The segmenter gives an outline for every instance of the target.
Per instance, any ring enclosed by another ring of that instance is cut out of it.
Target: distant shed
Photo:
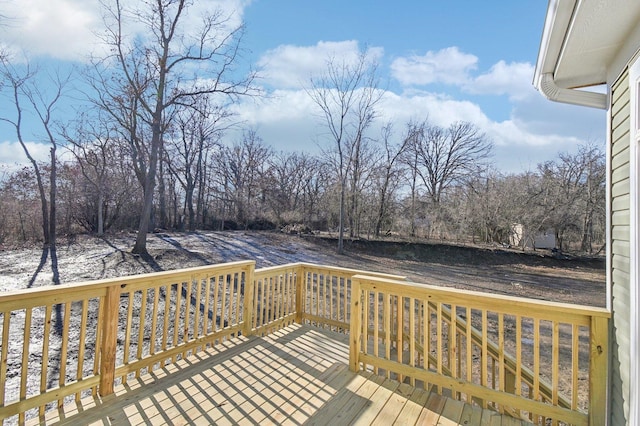
[[[556,248],[556,241],[554,229],[550,229],[535,233],[529,233],[522,224],[513,224],[511,228],[510,243],[511,246],[526,248],[541,249],[552,249]]]

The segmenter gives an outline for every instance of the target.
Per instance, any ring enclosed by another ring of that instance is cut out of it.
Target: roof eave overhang
[[[536,65],[533,84],[545,97],[552,101],[602,109],[606,109],[608,105],[607,94],[592,92],[577,89],[573,87],[562,87],[556,83],[555,72],[558,64],[562,57],[565,41],[573,23],[575,11],[578,4],[578,0],[550,0],[549,4]],[[599,82],[592,85],[603,83]]]

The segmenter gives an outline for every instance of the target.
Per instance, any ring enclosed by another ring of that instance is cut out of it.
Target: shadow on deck
[[[487,410],[364,372],[357,374],[348,370],[349,351],[348,336],[319,329],[296,324],[264,337],[241,337],[227,341],[175,363],[141,376],[117,387],[114,395],[104,398],[86,398],[77,404],[66,404],[62,411],[51,411],[42,421],[46,424],[202,424],[250,424],[339,425],[344,424],[423,425],[519,425],[528,423]]]

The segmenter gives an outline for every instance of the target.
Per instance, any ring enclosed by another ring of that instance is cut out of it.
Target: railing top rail
[[[368,271],[356,269],[317,264],[303,262],[299,262],[298,265],[304,268],[311,269],[329,269],[333,271],[340,272],[352,275],[363,275],[376,277],[386,279],[402,281],[407,279],[406,276]]]
[[[407,297],[426,298],[435,301],[462,305],[467,304],[479,309],[484,308],[495,311],[510,312],[517,314],[533,314],[545,312],[584,317],[594,317],[611,318],[611,312],[604,308],[547,301],[467,290],[438,287],[430,285],[382,278],[366,274],[358,274],[352,278],[359,281],[364,289],[379,290],[387,290],[392,286],[401,289],[393,291]]]
[[[208,265],[198,267],[149,273],[89,281],[55,285],[50,285],[34,288],[8,291],[4,293],[0,292],[0,311],[3,310],[3,306],[14,301],[35,298],[41,298],[45,295],[48,297],[53,297],[60,294],[69,294],[75,291],[80,291],[84,293],[92,291],[99,293],[105,288],[119,284],[124,287],[138,282],[161,281],[169,280],[187,274],[194,275],[202,273],[214,273],[245,268],[255,265],[255,261],[250,260]]]
[[[260,268],[255,270],[254,273],[257,274],[267,274],[271,273],[285,270],[299,267],[301,265],[297,263],[287,263],[289,264],[276,265]]]

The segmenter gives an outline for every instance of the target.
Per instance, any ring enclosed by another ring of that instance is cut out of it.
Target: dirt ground
[[[101,238],[83,235],[68,239],[60,239],[54,256],[38,247],[0,247],[0,291],[5,291],[61,283],[68,283],[247,259],[255,260],[258,268],[300,261],[325,264],[404,275],[413,282],[594,306],[605,306],[605,258],[552,257],[549,251],[526,252],[501,248],[488,248],[412,242],[374,241],[345,241],[345,255],[336,254],[336,240],[325,237],[292,235],[275,232],[230,232],[161,233],[149,234],[148,243],[150,257],[141,257],[129,253],[135,238],[134,233],[111,235]]]

